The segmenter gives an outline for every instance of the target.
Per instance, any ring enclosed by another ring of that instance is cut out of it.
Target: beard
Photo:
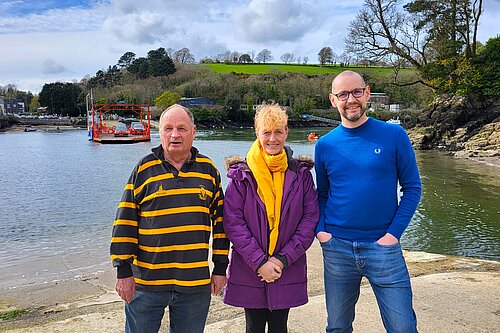
[[[360,103],[358,103],[354,104],[346,105],[342,111],[341,112],[342,117],[347,120],[351,122],[355,122],[359,120],[363,115],[366,111],[367,107],[363,107]],[[347,110],[352,106],[358,106],[360,110],[358,113],[349,115]]]

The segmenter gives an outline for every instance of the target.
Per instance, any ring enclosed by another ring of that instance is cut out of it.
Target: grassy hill
[[[328,65],[323,67],[317,64],[306,65],[296,64],[268,63],[264,64],[235,64],[215,63],[201,65],[208,68],[215,73],[220,74],[234,73],[239,74],[267,74],[275,72],[294,73],[302,73],[308,75],[336,75],[345,70],[350,69],[368,74],[372,77],[377,77],[389,75],[394,71],[391,67],[371,67],[367,66],[353,67],[345,67]],[[409,73],[413,71],[412,69],[405,70]]]

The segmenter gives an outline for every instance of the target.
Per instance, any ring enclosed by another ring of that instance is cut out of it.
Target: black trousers
[[[288,333],[287,324],[289,312],[290,309],[271,310],[267,309],[251,309],[245,308],[246,328],[246,333],[265,333],[265,327],[267,322],[268,326],[268,333]]]

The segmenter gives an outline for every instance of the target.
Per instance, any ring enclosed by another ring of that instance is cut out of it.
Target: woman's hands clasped
[[[283,263],[278,259],[274,257],[270,257],[268,261],[261,266],[257,271],[258,275],[261,279],[261,281],[266,281],[264,282],[270,283],[274,282],[281,277],[282,271],[284,267]]]

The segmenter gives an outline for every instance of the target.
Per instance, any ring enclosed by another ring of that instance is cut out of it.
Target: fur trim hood
[[[289,163],[289,168],[293,170],[297,170],[300,166],[304,166],[311,170],[314,166],[314,162],[311,156],[307,155],[299,155],[295,158],[292,156],[293,152],[290,148],[285,146],[285,150],[287,154]],[[239,168],[243,170],[249,170],[248,166],[247,166],[245,158],[239,155],[230,155],[225,158],[224,162],[226,170],[230,170],[232,168]]]

